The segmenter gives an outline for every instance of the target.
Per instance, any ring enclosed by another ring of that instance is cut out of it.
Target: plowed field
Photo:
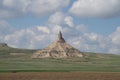
[[[17,73],[0,73],[0,80],[120,80],[120,73],[116,73],[102,72],[19,72]]]

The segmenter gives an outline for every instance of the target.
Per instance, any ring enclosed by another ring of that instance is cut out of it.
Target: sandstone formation
[[[32,55],[32,58],[46,58],[50,57],[55,58],[63,58],[76,56],[77,57],[83,57],[83,53],[82,53],[78,50],[73,47],[67,43],[66,42],[62,36],[62,34],[60,31],[58,35],[58,40],[52,43],[52,44],[45,48],[41,50],[39,50]]]

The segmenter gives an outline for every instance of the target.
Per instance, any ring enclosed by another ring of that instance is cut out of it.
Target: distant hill
[[[0,43],[0,47],[6,47],[9,46],[5,43]]]
[[[5,53],[33,53],[35,51],[37,50],[31,49],[26,49],[14,48],[9,46],[5,43],[0,43],[0,52]]]

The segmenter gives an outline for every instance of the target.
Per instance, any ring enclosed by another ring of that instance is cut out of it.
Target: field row
[[[96,72],[40,72],[36,73],[38,72],[30,73],[32,72],[27,73],[29,72],[26,72],[22,73],[0,73],[0,80],[120,80],[120,73],[107,73],[109,72],[105,73],[104,71],[104,73],[100,72],[102,73],[98,72],[100,73]]]

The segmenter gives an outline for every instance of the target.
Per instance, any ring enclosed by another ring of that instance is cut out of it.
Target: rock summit
[[[32,58],[50,58],[48,57],[57,58],[64,58],[76,56],[77,57],[83,57],[83,53],[81,52],[77,49],[76,49],[67,43],[66,42],[62,36],[61,30],[60,32],[59,30],[58,39],[57,40],[47,47],[41,50],[36,51],[38,52],[33,53]]]

